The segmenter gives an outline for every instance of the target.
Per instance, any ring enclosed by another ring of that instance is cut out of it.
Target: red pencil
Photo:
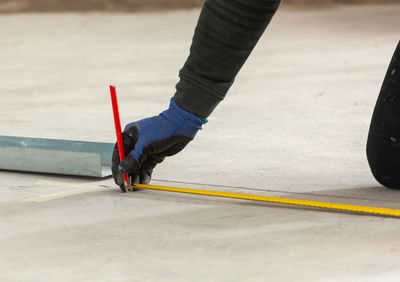
[[[116,89],[114,85],[110,85],[110,89],[112,105],[113,109],[114,120],[116,133],[118,148],[120,161],[121,161],[125,158],[125,154],[122,135],[121,125],[118,106],[116,91]],[[127,186],[129,182],[128,179],[128,175],[124,174],[123,177],[125,181],[125,186]]]

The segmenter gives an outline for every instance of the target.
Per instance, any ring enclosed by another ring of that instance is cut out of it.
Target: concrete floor
[[[400,273],[400,219],[388,218],[213,198],[148,191],[123,195],[110,179],[102,180],[0,171],[0,281],[398,281]],[[365,143],[373,107],[389,62],[400,35],[400,6],[367,6],[314,11],[280,11],[239,76],[229,95],[212,116],[209,123],[185,151],[161,164],[154,174],[155,184],[202,188],[393,208],[400,208],[400,193],[380,187],[371,176],[365,157]],[[123,124],[156,113],[166,108],[177,81],[177,73],[186,58],[198,10],[158,14],[33,14],[0,16],[0,135],[9,135],[114,142],[112,116],[107,87],[110,82],[117,83]],[[223,185],[228,187],[214,187],[199,184]]]

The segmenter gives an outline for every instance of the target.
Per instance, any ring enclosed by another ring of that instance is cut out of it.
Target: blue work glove
[[[154,117],[148,118],[128,124],[125,128],[123,134],[123,140],[126,157],[120,164],[117,144],[114,148],[112,159],[112,170],[115,183],[120,186],[122,191],[126,192],[123,179],[122,174],[128,174],[130,184],[140,183],[141,184],[147,184],[150,182],[152,173],[155,166],[163,161],[165,157],[174,155],[181,151],[195,136],[197,132],[208,120],[202,119],[184,110],[177,105],[172,97],[171,99],[169,109]]]

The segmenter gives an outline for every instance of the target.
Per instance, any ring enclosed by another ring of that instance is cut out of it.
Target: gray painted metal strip
[[[110,143],[65,140],[4,136],[0,136],[0,169],[36,172],[98,177],[105,177],[111,175],[111,157],[114,144]]]

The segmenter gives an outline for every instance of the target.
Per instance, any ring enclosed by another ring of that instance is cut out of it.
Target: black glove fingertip
[[[123,184],[119,186],[121,190],[123,193],[127,193],[126,189],[124,184]]]
[[[124,158],[124,160],[120,163],[118,167],[119,171],[123,174],[131,174],[135,172],[138,168],[138,163],[135,159],[130,153],[128,156]]]

